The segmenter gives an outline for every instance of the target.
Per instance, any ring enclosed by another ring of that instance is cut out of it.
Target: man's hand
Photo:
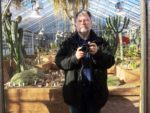
[[[78,48],[77,49],[77,50],[75,54],[75,55],[78,60],[84,57],[85,56],[85,52],[84,52],[80,50],[82,48],[80,47]]]
[[[89,53],[93,55],[96,54],[96,53],[98,49],[98,48],[97,44],[92,42],[93,43],[89,42],[88,45],[89,43],[89,49],[90,47],[89,52]]]

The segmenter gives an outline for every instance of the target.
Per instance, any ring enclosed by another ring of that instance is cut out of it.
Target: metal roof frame
[[[30,18],[30,14],[32,10],[32,6],[30,2],[30,0],[23,0],[21,8],[16,8],[13,6],[12,5],[11,10],[13,14],[13,18],[14,20],[17,15],[20,15],[24,18],[19,26],[26,30],[33,32],[38,32],[41,28],[42,25],[46,33],[52,33],[52,32],[56,33],[58,31],[57,27],[60,30],[64,30],[65,26],[67,28],[69,24],[65,24],[70,21],[66,20],[63,20],[63,19],[62,15],[56,16],[54,13],[53,0],[41,0],[41,1],[43,4],[43,9],[40,10],[41,18]],[[106,18],[107,17],[116,15],[117,10],[115,7],[116,3],[120,1],[122,0],[120,0],[89,0],[89,10],[92,14],[94,19],[95,17],[96,19],[94,20],[103,20],[104,23]],[[122,15],[130,18],[130,22],[129,26],[132,30],[132,26],[136,26],[139,27],[140,25],[140,1],[138,0],[129,0],[123,1],[123,0],[122,1],[123,3],[123,12],[125,12],[125,15]],[[3,8],[6,3],[4,1],[6,0],[2,0]],[[97,22],[99,21],[94,21]]]

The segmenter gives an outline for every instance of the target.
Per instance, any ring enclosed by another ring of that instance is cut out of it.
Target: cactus
[[[41,78],[41,77],[43,74],[43,72],[42,71],[37,69],[38,68],[32,68],[28,70],[27,70],[14,74],[15,75],[11,78],[10,82],[13,84],[17,85],[17,86],[25,84],[23,85],[33,85],[35,82],[36,81]]]
[[[15,19],[17,20],[11,20],[11,14],[9,10],[9,8],[4,15],[4,17],[2,21],[4,22],[2,22],[3,26],[3,33],[10,50],[10,53],[11,61],[15,61],[16,65],[16,72],[20,72],[25,69],[21,68],[24,67],[23,58],[22,52],[21,50],[21,46],[23,35],[23,31],[20,27],[20,29],[18,29],[18,25],[21,21],[21,16],[19,16]],[[10,66],[11,68],[11,63]]]
[[[107,29],[112,29],[115,34],[115,35],[114,39],[115,37],[114,41],[113,45],[114,45],[113,51],[114,55],[116,52],[119,40],[119,32],[120,34],[123,30],[124,29],[128,27],[130,20],[129,18],[125,17],[124,17],[123,21],[123,25],[121,25],[122,19],[122,17],[120,16],[115,16],[111,18],[111,17],[106,18],[106,25]],[[121,38],[120,42],[122,40]]]
[[[112,28],[115,33],[120,33],[124,30],[123,29],[127,28],[130,21],[130,19],[126,17],[124,17],[123,22],[123,26],[121,26],[121,16],[115,16],[111,18],[111,17],[106,18],[106,21],[107,27]]]

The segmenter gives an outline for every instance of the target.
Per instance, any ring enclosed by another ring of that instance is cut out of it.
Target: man
[[[91,16],[90,12],[89,12],[85,10],[81,10],[81,11],[77,13],[75,21],[76,31],[72,36],[62,43],[62,44],[56,56],[55,61],[58,67],[64,70],[65,76],[65,80],[63,88],[63,93],[64,101],[68,104],[70,113],[100,113],[101,108],[105,105],[106,102],[108,97],[107,78],[107,68],[111,67],[114,63],[114,58],[109,50],[109,46],[108,43],[101,38],[96,35],[92,29],[92,23]]]

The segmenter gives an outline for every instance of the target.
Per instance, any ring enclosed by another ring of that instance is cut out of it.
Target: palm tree
[[[69,20],[72,26],[71,25],[72,29],[70,30],[74,31],[75,29],[74,25],[75,23],[75,14],[81,9],[87,9],[88,5],[88,0],[53,0],[54,6],[55,14],[60,14],[60,12],[63,13],[64,19],[69,18]],[[64,12],[61,12],[62,11]]]

